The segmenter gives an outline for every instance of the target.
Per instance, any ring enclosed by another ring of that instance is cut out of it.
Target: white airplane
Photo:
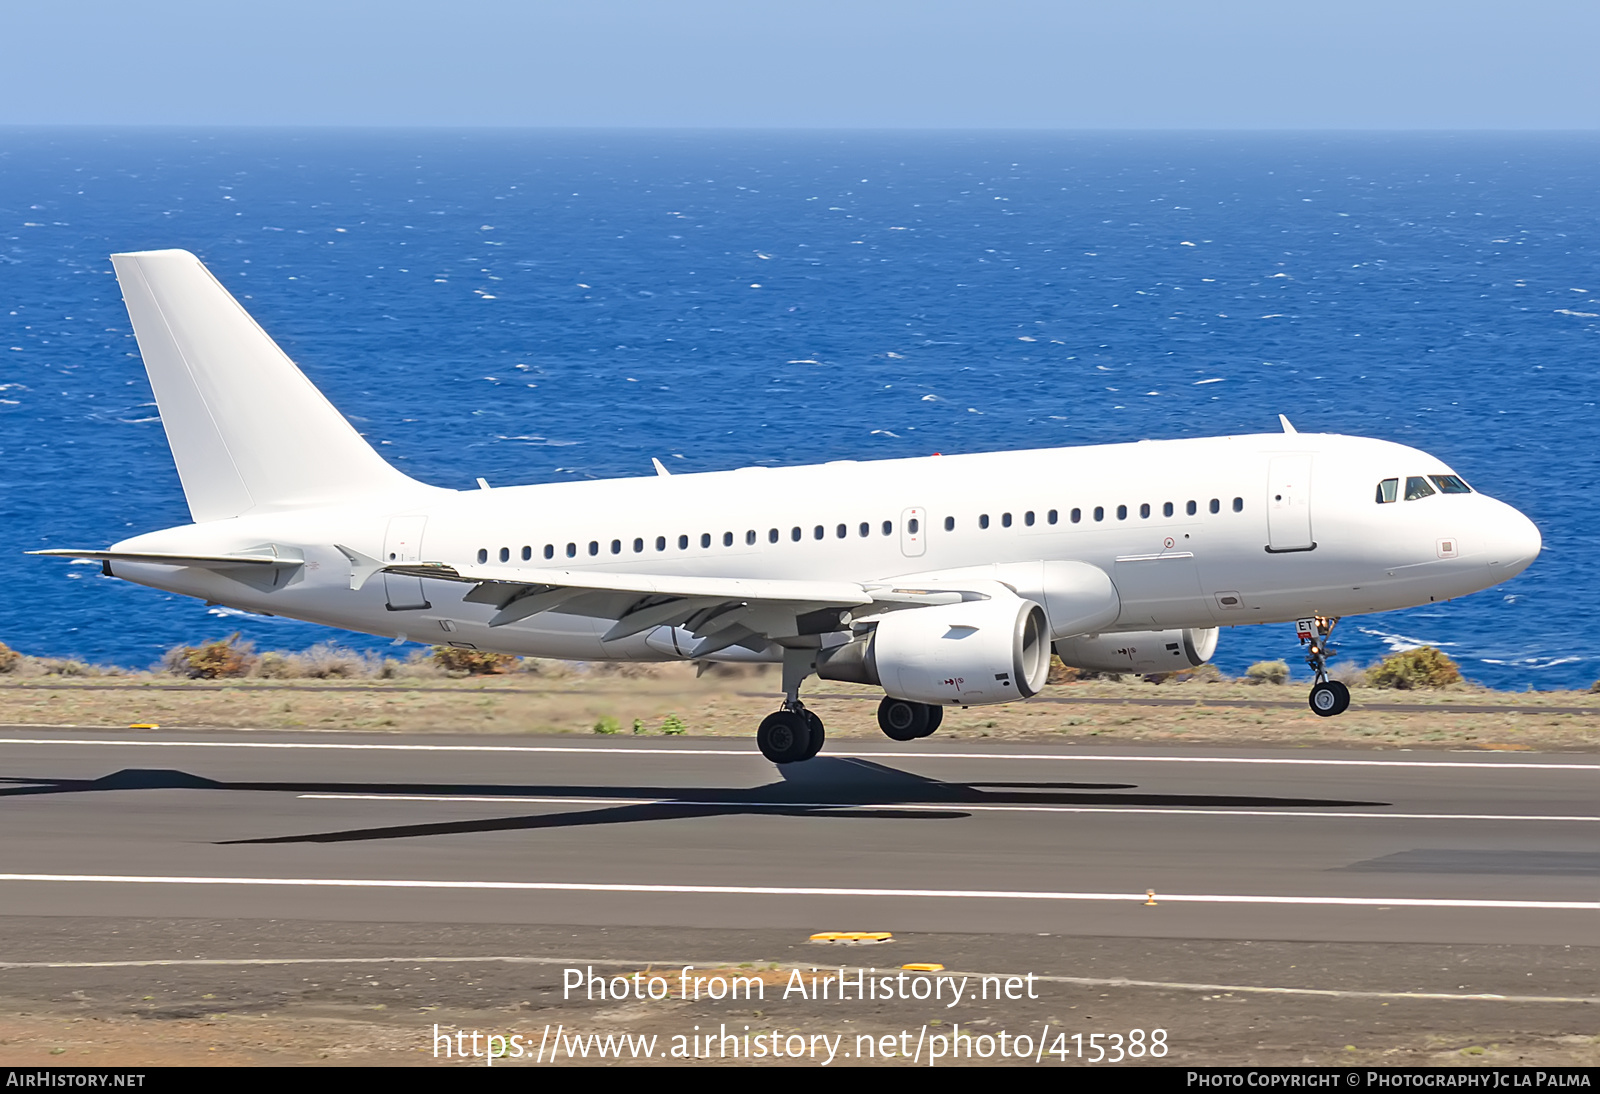
[[[1327,634],[1339,617],[1441,601],[1496,585],[1523,571],[1542,549],[1539,530],[1515,508],[1476,492],[1436,456],[1391,442],[1293,431],[1269,434],[670,475],[657,460],[654,476],[457,491],[421,484],[384,461],[190,252],[166,249],[112,257],[194,523],[135,536],[104,550],[51,550],[32,553],[102,561],[104,574],[233,607],[432,644],[568,659],[640,661],[757,661],[782,663],[783,704],[758,727],[760,751],[778,764],[811,758],[823,745],[824,725],[799,699],[808,676],[882,686],[879,725],[896,741],[932,734],[946,706],[1000,703],[1034,696],[1045,682],[1052,646],[1068,666],[1146,674],[1201,665],[1214,653],[1219,626],[1297,621],[1317,678],[1309,702],[1319,716],[1343,712],[1350,692],[1326,673]]]

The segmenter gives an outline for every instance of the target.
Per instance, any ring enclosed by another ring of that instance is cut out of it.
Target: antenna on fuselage
[[[1298,432],[1289,421],[1286,416],[1280,413],[1278,416],[1284,433],[1289,434],[1295,434]]]
[[[670,477],[671,473],[658,458],[652,457],[652,463],[659,477]]]

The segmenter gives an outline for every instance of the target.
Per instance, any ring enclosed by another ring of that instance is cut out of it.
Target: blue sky
[[[1600,4],[1589,0],[1383,0],[1212,0],[1061,0],[924,0],[659,0],[475,0],[471,3],[262,0],[0,0],[0,124],[1167,129],[1592,129],[1600,125]]]

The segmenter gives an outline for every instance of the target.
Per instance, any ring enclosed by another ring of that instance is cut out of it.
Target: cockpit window
[[[1398,501],[1398,492],[1399,482],[1398,478],[1390,478],[1381,481],[1377,487],[1375,501],[1379,504],[1392,503]]]
[[[1405,501],[1416,500],[1434,494],[1435,490],[1429,485],[1425,477],[1421,476],[1409,476],[1406,481]]]
[[[1429,477],[1442,494],[1459,494],[1472,493],[1471,488],[1455,475],[1434,475]]]

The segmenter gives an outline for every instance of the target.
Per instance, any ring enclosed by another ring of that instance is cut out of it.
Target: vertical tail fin
[[[178,249],[112,255],[112,259],[193,519],[197,522],[331,503],[422,486],[386,463],[192,254]]]

